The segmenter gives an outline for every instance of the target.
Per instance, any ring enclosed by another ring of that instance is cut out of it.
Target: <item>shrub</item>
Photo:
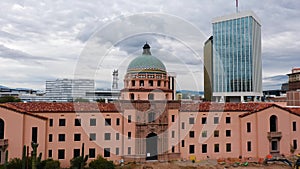
[[[89,169],[114,169],[115,167],[112,161],[109,161],[105,159],[102,156],[98,156],[97,159],[94,160],[89,163]]]
[[[41,162],[42,165],[42,169],[60,169],[60,162],[56,160],[51,159],[47,159]]]

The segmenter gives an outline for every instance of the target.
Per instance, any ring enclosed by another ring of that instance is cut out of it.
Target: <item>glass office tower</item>
[[[241,13],[237,13],[233,15],[220,17],[213,19],[213,57],[212,61],[213,67],[212,73],[213,83],[213,96],[218,101],[238,102],[251,101],[255,101],[262,96],[262,74],[261,51],[261,26],[260,22],[253,12],[243,12]]]

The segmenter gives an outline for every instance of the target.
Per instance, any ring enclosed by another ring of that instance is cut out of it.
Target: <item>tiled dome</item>
[[[158,72],[165,73],[166,71],[166,69],[164,65],[159,59],[154,56],[151,55],[150,50],[150,46],[146,43],[143,48],[143,50],[144,50],[142,55],[137,57],[133,60],[130,63],[127,69],[128,74],[129,73],[142,72]]]

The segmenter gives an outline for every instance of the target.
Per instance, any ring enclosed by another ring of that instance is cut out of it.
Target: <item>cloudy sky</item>
[[[146,41],[151,45],[151,53],[163,61],[170,72],[175,72],[177,76],[177,82],[180,89],[203,90],[203,76],[202,53],[203,43],[211,34],[211,22],[212,18],[233,13],[235,12],[235,0],[190,0],[180,1],[168,0],[160,1],[156,0],[146,1],[118,1],[112,0],[108,1],[100,0],[96,1],[64,0],[0,0],[0,7],[0,85],[14,88],[19,87],[31,88],[44,90],[45,80],[53,80],[60,78],[86,77],[95,79],[99,88],[110,88],[112,78],[111,74],[114,69],[119,69],[120,87],[124,81],[122,81],[127,65],[131,60],[142,52],[141,48]],[[294,67],[300,67],[300,0],[239,0],[239,11],[253,10],[262,21],[262,39],[263,83],[264,89],[274,89],[279,88],[279,84],[287,80],[286,75]]]

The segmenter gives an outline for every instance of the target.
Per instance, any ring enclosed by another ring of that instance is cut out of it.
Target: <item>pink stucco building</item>
[[[95,159],[98,154],[117,163],[122,159],[125,161],[166,160],[194,159],[199,160],[209,158],[263,158],[270,153],[276,155],[283,154],[287,156],[291,154],[291,146],[295,149],[295,153],[299,153],[300,127],[300,108],[295,107],[290,108],[271,103],[214,103],[206,102],[202,103],[182,102],[174,100],[175,84],[174,86],[175,76],[169,76],[163,63],[150,54],[150,46],[146,44],[142,55],[133,60],[129,65],[124,79],[125,87],[121,92],[120,101],[113,103],[44,103],[40,102],[30,103],[12,103],[0,104],[0,131],[1,163],[4,163],[4,151],[9,150],[9,158],[21,158],[23,145],[29,146],[32,141],[39,142],[38,153],[43,152],[43,159],[49,158],[58,159],[63,167],[67,167],[73,157],[80,155],[81,145],[85,142],[85,154],[89,154],[89,160]]]

